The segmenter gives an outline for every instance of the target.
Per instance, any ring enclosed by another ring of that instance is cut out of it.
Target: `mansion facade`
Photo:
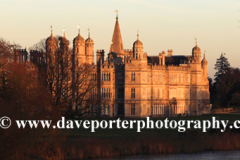
[[[90,37],[90,32],[86,41],[80,34],[80,30],[77,36],[73,41],[73,51],[74,62],[77,66],[81,64],[87,64],[91,66],[91,80],[97,81],[97,86],[91,90],[91,95],[99,100],[101,105],[101,115],[113,117],[115,116],[134,117],[159,116],[194,115],[201,115],[210,112],[209,98],[210,100],[207,65],[208,63],[205,57],[201,58],[201,49],[196,45],[192,50],[192,54],[188,55],[173,55],[173,50],[163,51],[155,56],[149,56],[143,49],[143,44],[137,34],[137,39],[133,44],[132,49],[124,49],[120,30],[118,16],[116,19],[110,50],[106,55],[104,50],[96,50],[96,64],[94,64],[94,42]],[[57,47],[56,39],[52,34],[46,41],[46,50],[50,51]],[[30,51],[30,57],[38,57],[39,52]],[[63,44],[70,45],[64,34]],[[92,110],[94,115],[95,106],[93,106]]]

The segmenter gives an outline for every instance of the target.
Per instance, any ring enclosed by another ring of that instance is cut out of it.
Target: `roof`
[[[143,44],[138,38],[133,44],[134,47],[143,47]]]
[[[75,40],[72,40],[76,43],[77,42],[83,42],[84,44],[85,40],[80,34],[80,32],[79,30],[78,36],[73,39]]]
[[[173,65],[186,64],[188,63],[188,59],[189,60],[193,57],[190,55],[191,56],[178,55],[176,56],[166,56],[165,59],[165,64],[168,65]],[[159,57],[157,56],[148,56],[147,59],[148,59],[148,63],[151,63],[159,65]]]
[[[85,42],[88,43],[93,43],[93,41],[90,37],[88,38],[87,38]]]
[[[58,42],[58,40],[54,37],[52,31],[50,37],[47,38],[46,43],[46,44],[50,43],[54,43],[57,44]]]
[[[111,44],[109,53],[113,52],[117,54],[118,55],[124,54],[123,42],[122,41],[120,29],[118,21],[118,17],[117,16],[114,30]]]

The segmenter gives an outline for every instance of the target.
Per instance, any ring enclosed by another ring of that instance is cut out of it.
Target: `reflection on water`
[[[112,160],[139,160],[137,159],[146,160],[159,160],[157,159],[166,160],[239,160],[240,158],[240,151],[218,151],[214,152],[206,152],[190,154],[180,154],[162,155],[145,155],[131,156],[127,156],[115,158],[110,159]]]

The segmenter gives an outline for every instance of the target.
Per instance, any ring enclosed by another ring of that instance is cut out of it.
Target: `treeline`
[[[60,46],[62,40],[60,36],[57,43],[59,45],[54,53],[48,54],[48,57],[44,56],[41,62],[20,62],[18,58],[23,55],[18,54],[19,45],[13,44],[2,39],[0,39],[0,118],[6,116],[10,118],[12,122],[11,128],[5,129],[0,129],[0,140],[1,144],[0,149],[0,159],[32,159],[39,157],[51,148],[56,148],[60,145],[62,145],[65,139],[63,134],[60,138],[54,129],[34,129],[28,128],[22,129],[18,129],[14,120],[43,120],[48,119],[53,121],[52,123],[56,122],[60,116],[68,116],[72,117],[78,115],[85,115],[90,113],[90,107],[98,102],[91,96],[91,89],[96,87],[96,81],[89,80],[90,78],[91,68],[86,65],[79,67],[75,67],[72,63],[72,52],[67,48]]]
[[[225,54],[221,54],[220,58],[218,58],[216,62],[215,67],[216,72],[214,76],[214,82],[213,79],[209,78],[209,84],[210,96],[211,104],[212,102],[214,108],[222,108],[231,107],[235,108],[239,106],[240,106],[240,69],[231,67],[230,64],[225,56]]]

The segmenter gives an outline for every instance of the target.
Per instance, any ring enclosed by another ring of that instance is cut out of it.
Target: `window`
[[[101,91],[101,98],[112,98],[110,97],[111,95],[110,88],[102,88]]]
[[[106,81],[108,81],[108,73],[106,73]]]
[[[110,98],[110,88],[107,88],[106,91],[106,98]]]
[[[96,88],[92,88],[91,91],[91,98],[96,98]]]
[[[91,73],[90,81],[91,80],[92,81],[96,81],[96,73]]]
[[[109,115],[109,110],[110,106],[108,105],[102,105],[102,115]]]
[[[102,81],[110,81],[110,73],[102,73],[102,79],[101,77]]]
[[[107,73],[107,76],[106,81],[110,81],[110,73]]]
[[[135,73],[131,73],[131,81],[135,81]]]
[[[138,54],[136,52],[136,59],[138,59]]]
[[[157,73],[155,73],[155,82],[157,82]]]
[[[103,98],[105,98],[105,88],[103,88]]]
[[[131,88],[131,98],[135,98],[135,88]]]
[[[131,104],[131,115],[135,115],[135,104]]]

